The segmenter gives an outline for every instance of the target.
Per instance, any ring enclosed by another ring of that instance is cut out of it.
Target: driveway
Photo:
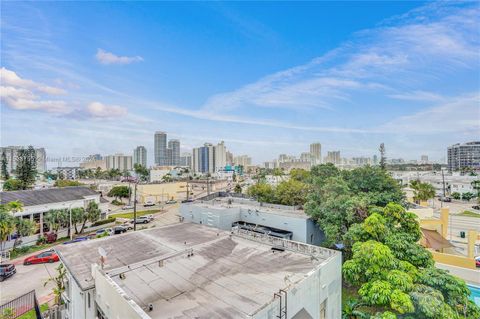
[[[0,304],[3,304],[21,295],[34,290],[36,291],[37,298],[40,304],[44,303],[54,298],[52,293],[53,283],[49,282],[45,287],[44,284],[50,277],[56,276],[56,269],[54,269],[60,265],[59,261],[55,263],[39,264],[24,266],[23,261],[26,256],[13,260],[9,263],[14,263],[18,272],[13,276],[0,283]]]

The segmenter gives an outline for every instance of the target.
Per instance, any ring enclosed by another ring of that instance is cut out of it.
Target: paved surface
[[[40,303],[43,303],[53,299],[52,288],[53,286],[51,282],[44,288],[44,284],[47,279],[55,275],[55,269],[60,263],[48,264],[41,264],[37,265],[23,266],[23,261],[28,255],[10,261],[10,263],[15,263],[17,270],[17,274],[0,283],[0,305],[18,296],[33,290],[35,290]],[[155,220],[145,226],[141,225],[139,229],[143,227],[149,228],[172,224],[179,222],[178,212],[179,204],[165,206],[165,211],[155,214]],[[32,254],[31,255],[40,253],[40,251]],[[154,207],[152,209],[158,209],[158,207]]]
[[[24,257],[14,260],[16,265],[17,273],[13,276],[0,283],[0,305],[30,291],[35,290],[40,303],[46,302],[54,298],[52,292],[53,285],[51,282],[44,287],[44,283],[52,276],[55,276],[56,272],[55,268],[61,263],[40,264],[25,266],[22,264]]]

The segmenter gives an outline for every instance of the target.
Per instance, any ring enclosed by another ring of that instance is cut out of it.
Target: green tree
[[[28,219],[24,219],[23,217],[16,217],[15,220],[15,228],[17,235],[17,236],[14,242],[13,248],[15,249],[22,241],[22,237],[29,236],[35,233],[37,226],[35,222]]]
[[[279,184],[274,190],[275,194],[276,202],[283,205],[287,205],[291,206],[298,205],[303,205],[306,199],[308,191],[308,185],[302,182],[292,179],[287,180],[289,181],[284,181]]]
[[[470,201],[471,199],[475,197],[476,196],[472,193],[470,192],[466,192],[462,194],[462,199],[466,201]]]
[[[75,232],[75,234],[79,234],[78,225],[79,224],[83,223],[83,222],[86,217],[85,215],[86,215],[85,209],[83,207],[80,207],[76,208],[72,208],[71,211],[71,216],[72,224],[74,228]]]
[[[476,180],[471,182],[472,187],[476,190],[477,194],[476,195],[477,199],[477,203],[479,203],[480,205],[480,180]]]
[[[367,319],[371,317],[367,314],[368,313],[362,311],[361,308],[367,305],[364,303],[358,300],[354,299],[350,299],[343,305],[342,310],[342,319]]]
[[[80,231],[82,234],[85,227],[87,221],[89,221],[93,223],[100,219],[101,214],[101,210],[98,208],[98,204],[92,201],[93,202],[89,202],[85,211],[84,217]]]
[[[112,197],[113,197],[116,199],[129,198],[131,193],[131,191],[129,187],[127,186],[115,186],[108,192],[107,196]]]
[[[58,267],[56,269],[57,273],[55,277],[50,277],[45,283],[44,281],[44,286],[46,286],[49,282],[53,282],[54,286],[52,290],[55,297],[55,304],[60,305],[61,301],[61,296],[64,291],[65,291],[66,273],[66,269],[62,263],[60,263]]]
[[[462,196],[460,193],[456,192],[455,192],[451,194],[452,198],[458,200],[460,200]]]
[[[10,178],[9,176],[8,167],[8,163],[5,151],[3,151],[1,157],[0,169],[1,171],[1,176],[4,180],[8,180]]]
[[[26,149],[18,149],[17,154],[16,162],[17,160],[16,173],[16,178],[21,181],[21,189],[26,189],[31,188],[35,181],[36,176],[37,172],[37,164],[36,153],[35,149],[31,146]]]
[[[306,183],[309,179],[310,177],[310,172],[306,170],[302,169],[292,169],[290,172],[290,178],[294,180]]]
[[[267,183],[261,182],[262,183],[258,183],[251,186],[247,189],[247,194],[255,199],[260,202],[273,203],[275,199],[275,192],[273,187]]]
[[[235,193],[240,194],[242,193],[242,189],[241,185],[237,183],[235,186],[234,191]]]
[[[420,182],[419,180],[415,180],[410,183],[410,187],[414,190],[414,201],[418,203],[421,201],[426,201],[432,198],[434,198],[435,194],[435,188],[429,183]]]
[[[50,229],[55,233],[57,233],[61,226],[65,226],[70,223],[69,222],[69,215],[65,209],[52,209],[47,212],[44,217],[44,222],[49,225]]]
[[[3,190],[6,191],[12,191],[21,190],[23,185],[21,180],[11,178],[7,180],[6,180],[3,185]]]
[[[147,181],[149,177],[149,170],[144,166],[138,163],[137,163],[135,164],[134,165],[134,171],[141,181]]]
[[[379,147],[380,156],[380,160],[379,164],[381,169],[384,170],[386,170],[386,151],[384,143],[381,143]]]
[[[7,203],[9,204],[1,204],[0,207],[0,250],[3,250],[6,242],[8,240],[8,236],[12,234],[14,232],[15,228],[15,219],[13,216],[13,210],[11,203]]]

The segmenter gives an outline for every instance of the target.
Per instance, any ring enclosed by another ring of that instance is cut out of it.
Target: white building
[[[18,146],[10,146],[6,147],[0,147],[0,156],[4,151],[6,156],[7,162],[7,169],[10,174],[15,174],[17,163],[17,156],[18,150],[22,149],[26,149],[28,147]],[[35,148],[37,171],[38,173],[42,173],[47,170],[46,161],[46,153],[44,148]]]
[[[58,167],[52,170],[57,173],[59,179],[74,180],[78,179],[78,176],[79,170],[82,168],[78,167]]]
[[[305,214],[303,210],[290,206],[261,203],[246,198],[232,197],[223,197],[221,193],[215,193],[191,203],[182,203],[180,206],[180,214],[186,221],[205,225],[225,230],[231,230],[233,226],[239,226],[243,228],[252,230],[262,233],[267,233],[274,236],[314,245],[318,245],[322,243],[324,239],[324,235],[315,221]]]
[[[310,153],[311,157],[312,165],[317,165],[321,164],[322,160],[321,153],[321,144],[319,143],[313,143],[311,144],[310,145]]]
[[[124,318],[132,319],[163,318],[286,318],[340,319],[341,315],[341,254],[333,250],[258,234],[239,229],[230,232],[191,223],[176,224],[68,245],[57,246],[56,250],[67,270],[67,283],[63,298],[67,306],[68,318],[82,319],[105,318],[111,319]],[[99,251],[106,257],[100,258]]]
[[[147,151],[145,147],[143,146],[138,146],[134,149],[133,158],[133,164],[139,164],[143,166],[143,167],[147,167]]]
[[[91,201],[96,202],[104,215],[106,214],[108,207],[101,200],[100,194],[87,187],[77,186],[75,187],[53,188],[46,189],[30,190],[0,192],[0,204],[6,204],[13,201],[18,201],[22,203],[23,207],[22,211],[16,212],[14,215],[18,217],[28,218],[33,221],[37,222],[39,225],[40,234],[43,234],[44,228],[46,229],[47,225],[44,226],[43,220],[44,216],[49,210],[58,209],[64,209],[77,208],[81,207],[86,208]]]
[[[129,171],[133,169],[132,160],[132,156],[129,156],[121,154],[117,154],[113,155],[109,155],[105,157],[106,166],[106,170],[117,169],[121,171]]]
[[[252,165],[252,158],[247,155],[241,155],[239,156],[235,156],[234,159],[234,165],[237,166],[242,166],[246,168],[247,167]]]

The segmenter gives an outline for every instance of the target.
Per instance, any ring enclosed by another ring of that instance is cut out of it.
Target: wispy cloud
[[[98,49],[96,54],[95,56],[98,62],[108,65],[111,64],[119,64],[121,65],[126,64],[130,64],[136,62],[140,62],[144,59],[140,56],[119,56],[110,52],[108,52],[102,49]]]
[[[2,103],[13,109],[22,110],[34,110],[45,111],[51,113],[59,113],[63,114],[72,111],[65,101],[51,99],[50,95],[56,95],[67,94],[64,90],[59,88],[42,84],[29,79],[22,78],[14,72],[3,67],[0,70],[0,80],[1,84],[0,89],[0,96]]]
[[[104,118],[113,118],[125,116],[128,113],[127,108],[119,106],[113,105],[106,105],[99,102],[92,102],[86,107],[87,114],[93,117]]]

